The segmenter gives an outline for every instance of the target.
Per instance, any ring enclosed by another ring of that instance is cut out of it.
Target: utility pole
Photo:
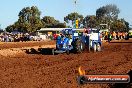
[[[77,0],[74,0],[75,8],[75,12],[77,12],[76,9],[77,4]]]
[[[74,0],[75,8],[75,28],[78,28],[78,22],[79,24],[78,20],[77,15],[76,17],[77,11],[77,0]]]

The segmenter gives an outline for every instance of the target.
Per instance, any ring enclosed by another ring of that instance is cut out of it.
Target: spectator
[[[109,43],[111,40],[111,35],[112,34],[108,33],[108,39],[107,37]]]
[[[125,37],[125,32],[122,33],[122,38],[125,39],[126,35]]]
[[[116,34],[117,36],[116,32],[113,32],[113,39],[116,40],[117,39],[116,36],[117,38]]]

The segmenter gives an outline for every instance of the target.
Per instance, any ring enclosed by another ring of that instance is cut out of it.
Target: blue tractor
[[[55,53],[64,53],[64,52],[68,54],[71,52],[77,53],[81,53],[81,52],[85,50],[83,49],[89,49],[89,51],[92,47],[94,50],[94,51],[98,51],[96,50],[101,51],[97,48],[102,48],[98,46],[101,46],[101,42],[99,38],[100,37],[98,37],[99,33],[93,33],[86,35],[84,35],[83,31],[82,33],[80,32],[78,33],[76,29],[63,29],[60,35],[60,37],[59,35],[56,41],[56,49],[53,49],[52,51],[53,55]],[[96,38],[92,38],[95,40],[91,40],[91,39],[93,35],[93,34],[96,35],[94,36],[98,38],[97,41]]]
[[[79,34],[75,29],[63,29],[60,35],[60,37],[59,35],[56,41],[56,49],[52,51],[54,52],[52,53],[62,53],[66,52],[68,54],[71,52],[69,51],[77,52],[81,52],[83,49],[83,44],[84,44],[82,40],[81,42],[82,37],[82,33]]]

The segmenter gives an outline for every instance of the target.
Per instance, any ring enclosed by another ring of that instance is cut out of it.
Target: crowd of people
[[[46,35],[47,34],[38,36],[33,36],[27,33],[20,33],[16,34],[10,33],[1,33],[0,36],[0,41],[3,42],[18,42],[23,41],[21,42],[26,41],[39,41],[48,39],[52,40],[56,40],[59,35],[60,34]],[[105,32],[107,31],[99,33],[102,35],[100,36],[102,40],[108,40],[110,42],[112,40],[118,40],[123,39],[128,40],[129,38],[129,33],[127,32]]]
[[[128,40],[129,38],[129,33],[127,32],[102,32],[101,34],[102,40],[108,40],[110,42],[112,40],[118,40],[123,39]]]
[[[18,42],[23,41],[21,42],[26,41],[30,41],[31,39],[29,35],[30,34],[25,34],[21,33],[17,34],[7,33],[1,33],[0,36],[0,41],[3,42]]]

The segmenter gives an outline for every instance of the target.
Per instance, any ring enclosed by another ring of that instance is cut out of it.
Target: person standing
[[[109,31],[108,35],[108,39],[107,37],[109,44],[110,42],[110,36],[111,36]]]
[[[116,32],[113,32],[113,36],[114,40],[118,39],[116,37]]]
[[[126,35],[125,37],[125,32],[123,32],[122,36],[123,34],[123,39],[125,39]]]

